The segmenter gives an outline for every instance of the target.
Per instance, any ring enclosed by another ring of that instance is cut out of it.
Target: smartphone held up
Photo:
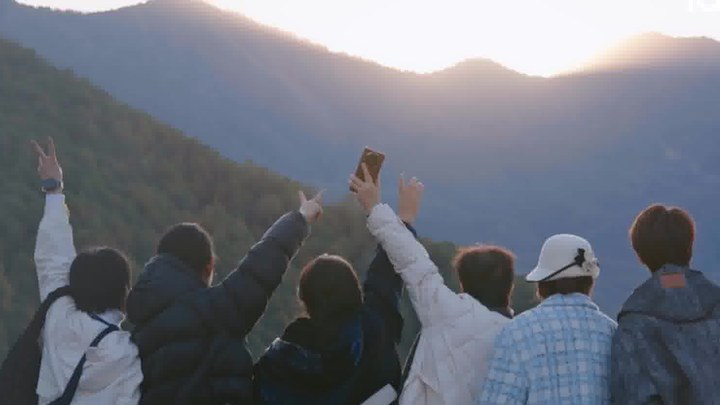
[[[362,167],[363,163],[367,166],[369,172],[372,178],[373,182],[377,182],[383,164],[385,159],[385,154],[367,147],[363,151],[356,169],[355,176],[365,181],[366,181],[363,169]],[[349,190],[353,191],[351,186]]]

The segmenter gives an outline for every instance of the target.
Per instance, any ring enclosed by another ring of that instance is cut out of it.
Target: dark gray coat
[[[697,271],[670,265],[662,268],[636,290],[626,302],[618,318],[619,326],[614,337],[612,352],[612,372],[611,383],[614,402],[618,404],[720,404],[720,317],[720,288]],[[664,288],[661,279],[672,273],[679,273],[686,279],[684,288]]]

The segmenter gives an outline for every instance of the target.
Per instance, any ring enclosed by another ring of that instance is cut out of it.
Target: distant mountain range
[[[67,202],[70,208],[75,244],[79,249],[105,245],[120,248],[128,254],[136,276],[145,261],[152,256],[158,239],[169,225],[182,221],[198,221],[213,235],[217,261],[218,280],[222,280],[242,256],[278,216],[297,207],[297,190],[306,186],[265,168],[246,163],[240,164],[221,157],[219,153],[142,112],[129,108],[70,72],[60,71],[38,58],[33,51],[0,39],[0,171],[3,175],[3,192],[0,198],[0,256],[0,360],[25,327],[38,305],[38,286],[32,258],[38,222],[42,214],[43,197],[38,187],[34,153],[29,146],[30,139],[42,139],[50,133],[56,141],[65,175]],[[248,338],[250,349],[257,357],[302,310],[297,297],[297,286],[301,266],[321,253],[339,254],[351,261],[362,277],[374,253],[375,244],[365,226],[365,216],[352,199],[335,204],[325,204],[323,218],[313,229],[270,302],[265,314]],[[424,243],[451,287],[457,289],[458,282],[449,265],[456,248],[450,243],[435,243],[423,237]],[[405,321],[400,347],[402,355],[406,355],[420,327],[406,294],[399,305]],[[536,303],[532,286],[519,282],[513,294],[517,310],[526,309]],[[221,177],[223,182],[206,180]]]
[[[523,75],[486,60],[470,60],[434,74],[419,74],[398,71],[320,47],[197,0],[158,0],[110,12],[85,15],[34,8],[0,0],[0,35],[34,49],[57,66],[72,69],[126,103],[146,111],[238,161],[251,160],[292,177],[324,187],[337,197],[346,191],[345,180],[364,144],[386,151],[390,157],[384,181],[390,198],[395,175],[401,171],[421,176],[429,189],[420,229],[435,238],[465,243],[494,242],[506,245],[519,253],[519,272],[531,268],[544,238],[555,232],[574,232],[588,237],[594,244],[605,269],[598,288],[598,300],[611,313],[645,274],[632,255],[625,233],[636,213],[653,201],[687,206],[699,223],[696,267],[720,275],[720,217],[716,206],[720,196],[720,43],[709,39],[677,39],[654,34],[641,35],[617,47],[577,72],[547,79]]]

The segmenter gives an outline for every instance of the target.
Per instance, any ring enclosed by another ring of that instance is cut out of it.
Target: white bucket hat
[[[546,240],[541,250],[537,267],[527,275],[526,280],[530,282],[535,282],[546,281],[586,276],[590,276],[594,279],[598,277],[600,270],[599,263],[593,252],[590,242],[576,235],[564,234],[559,235],[555,235]]]

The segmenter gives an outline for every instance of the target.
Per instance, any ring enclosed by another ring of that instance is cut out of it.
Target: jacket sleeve
[[[661,396],[642,363],[636,337],[628,330],[624,328],[618,328],[613,338],[611,357],[611,392],[614,404],[662,404]]]
[[[205,317],[213,320],[217,326],[227,331],[232,335],[244,337],[261,317],[271,296],[280,283],[292,259],[309,233],[309,227],[305,219],[298,211],[286,214],[276,221],[240,262],[237,268],[220,285],[209,289],[210,304],[201,309],[206,311]]]
[[[69,213],[65,204],[65,197],[61,194],[47,194],[45,203],[44,214],[39,226],[34,256],[41,300],[45,300],[49,293],[60,287],[66,286],[69,281],[69,273],[70,267],[76,255],[76,251],[74,246],[72,229],[69,220]]]
[[[521,363],[518,353],[518,348],[513,342],[511,337],[504,329],[497,337],[495,342],[493,358],[490,363],[487,376],[481,390],[480,398],[477,404],[484,405],[504,404],[511,405],[521,405],[526,403],[529,390],[529,380]]]
[[[388,205],[378,204],[372,211],[368,219],[368,226],[371,233],[383,247],[395,269],[401,276],[407,288],[411,301],[421,323],[425,327],[446,321],[451,321],[467,311],[462,298],[446,286],[437,266],[433,263],[424,247],[405,226]]]
[[[397,343],[401,337],[403,321],[399,308],[399,303],[402,293],[402,279],[395,271],[391,262],[386,252],[381,245],[378,244],[375,256],[369,267],[366,280],[363,286],[363,291],[366,307],[380,315],[384,322],[385,328]],[[416,232],[411,225],[405,224],[408,230],[416,237]]]

